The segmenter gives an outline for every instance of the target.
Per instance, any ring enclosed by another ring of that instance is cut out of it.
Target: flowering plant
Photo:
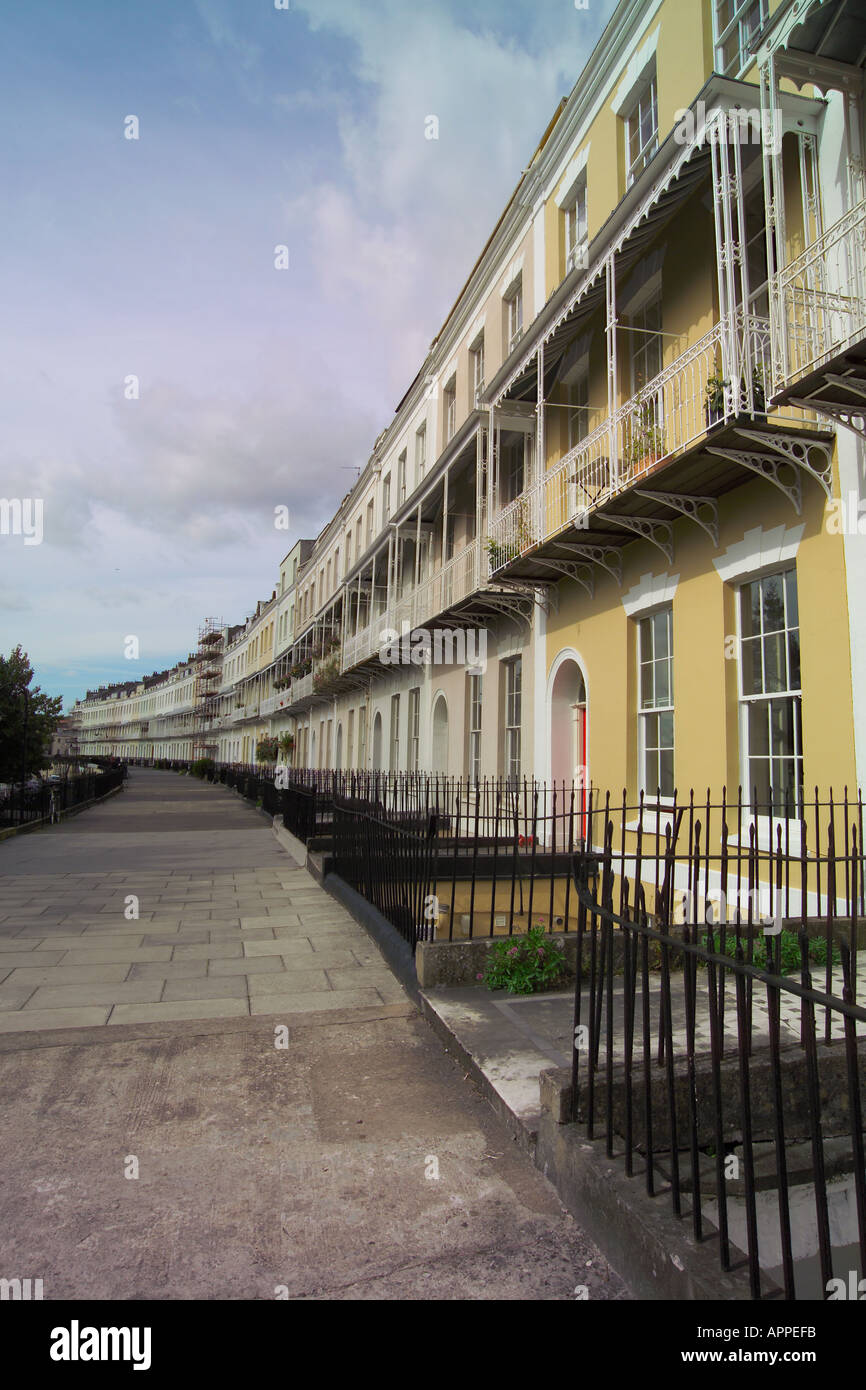
[[[484,981],[490,990],[505,989],[514,994],[531,994],[550,987],[560,982],[566,972],[562,942],[547,937],[541,923],[529,930],[525,937],[513,937],[494,942],[488,955]]]
[[[277,738],[266,736],[259,739],[256,745],[256,758],[258,763],[271,763],[276,762],[279,749]]]

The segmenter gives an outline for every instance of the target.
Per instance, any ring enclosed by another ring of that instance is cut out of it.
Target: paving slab
[[[91,985],[121,982],[131,975],[131,969],[147,969],[147,966],[129,967],[125,963],[102,965],[69,966],[65,965],[43,966],[34,960],[32,964],[18,967],[9,974],[5,983],[16,984],[29,984],[34,988],[41,984],[68,985]]]
[[[0,1013],[20,1010],[34,993],[36,986],[32,984],[13,984],[8,980],[4,980],[0,987]]]
[[[290,959],[312,955],[313,947],[308,938],[284,939],[277,939],[272,936],[269,940],[253,940],[245,939],[243,943],[243,956],[252,957],[263,955],[280,955]]]
[[[25,1016],[22,1012],[12,1011],[0,1013],[0,1032],[8,1032],[25,1030],[32,1033],[56,1029],[76,1029],[106,1022],[110,1011],[109,1007],[88,1006],[75,1008],[71,1007],[48,1010],[28,1010]]]
[[[180,978],[172,978],[165,982],[161,998],[166,1001],[213,999],[222,999],[226,998],[248,1000],[247,980],[242,976],[215,977],[211,976]]]
[[[175,1001],[168,1003],[134,1004],[118,1004],[112,1009],[109,1024],[117,1025],[126,1023],[213,1018],[228,1018],[248,1015],[249,1009],[246,999],[236,999],[227,994],[215,999],[199,999],[188,1001]]]
[[[324,969],[312,970],[291,968],[281,971],[256,973],[249,976],[249,987],[251,996],[266,994],[304,993],[315,991],[329,991],[332,987]]]
[[[162,994],[163,981],[146,981],[51,985],[43,985],[36,989],[27,1006],[28,1011],[72,1008],[100,1004],[157,1002]]]
[[[141,962],[134,963],[130,966],[127,977],[130,980],[168,980],[184,978],[203,978],[208,972],[208,960],[185,960],[183,961]]]
[[[287,968],[287,958],[276,955],[212,960],[206,961],[207,975],[214,977],[232,977],[242,973],[245,976],[256,974],[285,972]],[[306,959],[312,960],[312,955]]]
[[[287,992],[251,995],[250,1010],[252,1014],[293,1014],[327,1010],[351,1010],[368,1007],[384,1002],[375,989],[358,988],[337,990]]]
[[[71,965],[99,964],[125,961],[129,963],[136,961],[157,961],[170,959],[173,948],[169,945],[156,947],[126,947],[103,948],[96,946],[78,949],[67,949],[61,957],[63,963]]]
[[[21,951],[5,953],[2,959],[2,968],[9,969],[19,966],[32,966],[38,961],[39,967],[48,967],[58,964],[66,952],[58,951],[40,951],[37,958],[34,954]]]

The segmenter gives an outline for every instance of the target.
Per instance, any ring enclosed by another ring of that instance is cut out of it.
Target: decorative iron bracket
[[[556,541],[552,543],[554,547],[578,558],[578,560],[597,565],[606,570],[616,581],[621,588],[622,582],[622,557],[621,552],[617,547]]]
[[[798,407],[815,411],[830,418],[835,424],[840,424],[858,434],[862,439],[866,440],[866,410],[859,412],[835,402],[811,398],[791,398],[789,403]],[[861,422],[856,425],[855,420]]]
[[[534,581],[527,579],[498,579],[496,583],[514,589],[515,593],[532,599],[545,613],[558,612],[559,606],[559,595],[556,583],[544,581]]]
[[[690,519],[702,528],[713,541],[715,548],[719,546],[719,518],[716,498],[658,491],[635,488],[634,493],[650,500],[660,502]],[[701,510],[708,511],[711,516],[701,515]]]
[[[802,509],[802,485],[799,472],[795,464],[774,455],[707,445],[706,452],[734,462],[771,482],[789,498],[798,516]],[[793,479],[789,484],[784,481],[781,474],[787,464],[793,475]]]
[[[490,608],[496,614],[516,623],[527,623],[531,621],[532,601],[527,595],[485,594],[476,597],[476,602],[480,601],[488,607],[472,607],[462,610],[461,617],[468,618],[479,625],[491,620]]]
[[[810,474],[823,488],[828,498],[832,500],[832,456],[833,444],[824,441],[802,439],[784,435],[763,435],[757,431],[741,428],[735,432],[745,438],[761,443],[766,443],[785,459]],[[810,456],[814,450],[818,451],[824,458],[823,467],[815,467]]]
[[[579,564],[553,558],[534,558],[533,563],[549,569],[578,583],[584,588],[590,597],[594,597],[594,572],[591,564]]]
[[[660,518],[648,518],[616,515],[606,512],[605,521],[631,531],[640,536],[661,550],[669,564],[673,562],[673,531],[670,523]]]

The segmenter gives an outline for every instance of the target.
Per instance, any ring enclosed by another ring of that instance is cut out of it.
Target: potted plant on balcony
[[[530,512],[528,500],[524,498],[520,502],[515,513],[514,539],[506,542],[498,542],[488,536],[484,542],[490,559],[491,571],[495,571],[510,561],[517,558],[537,544],[530,525]]]
[[[757,364],[753,366],[752,377],[753,417],[762,422],[766,422],[766,395],[763,368]]]
[[[628,418],[629,431],[623,452],[626,480],[640,476],[655,464],[666,453],[666,443],[664,433],[656,418],[657,404],[654,396],[639,390],[634,410]]]
[[[313,689],[318,693],[333,684],[340,674],[340,663],[338,655],[333,655],[319,665],[313,676]]]
[[[489,556],[491,572],[495,571],[516,557],[519,553],[517,546],[504,543],[498,543],[491,537],[486,537],[485,546]]]
[[[705,396],[705,411],[707,428],[724,419],[725,413],[725,393],[730,384],[729,380],[722,377],[721,372],[717,370],[715,374],[710,376],[707,381]]]

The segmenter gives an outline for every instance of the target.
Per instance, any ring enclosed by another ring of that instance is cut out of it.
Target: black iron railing
[[[377,909],[412,947],[427,934],[435,895],[431,891],[437,831],[436,815],[430,815],[424,828],[372,813],[347,799],[336,797],[333,810],[335,872]]]
[[[84,803],[103,796],[121,785],[126,775],[126,768],[122,766],[101,772],[72,775],[28,785],[12,786],[0,796],[0,830],[40,821],[50,822],[60,819],[64,813]]]
[[[661,866],[672,839],[672,923],[695,911],[695,904],[724,903],[746,924],[799,918],[803,904],[809,923],[821,922],[826,933],[847,922],[851,950],[866,913],[862,856],[863,799],[815,797],[787,818],[742,792],[699,801],[693,793],[663,805],[642,796],[635,801],[581,785],[500,778],[473,780],[419,773],[327,772],[261,765],[216,765],[209,779],[234,787],[279,815],[278,791],[286,826],[299,838],[325,849],[334,832],[334,805],[417,831],[436,816],[437,831],[431,855],[432,892],[437,898],[436,937],[449,939],[510,934],[541,924],[549,933],[576,931],[579,911],[571,874],[572,855],[585,849],[601,849],[607,824],[614,824],[615,894],[629,876],[637,876],[653,905],[661,889]],[[189,770],[189,762],[166,763],[180,772]]]
[[[687,845],[676,851],[683,818],[668,827],[665,849],[655,866],[615,850],[615,823],[608,821],[600,853],[574,856],[578,922],[571,1116],[592,1139],[603,1134],[608,1158],[620,1157],[629,1176],[643,1175],[648,1195],[668,1193],[675,1215],[690,1218],[695,1240],[716,1239],[723,1270],[746,1260],[753,1298],[781,1288],[786,1298],[824,1296],[833,1277],[847,1279],[853,1262],[866,1272],[866,1173],[863,1136],[863,1063],[866,1058],[866,1009],[855,1004],[858,962],[856,921],[819,924],[807,916],[809,868],[801,845],[798,918],[749,920],[737,904],[710,906],[702,891],[704,864],[700,819],[694,821]],[[827,1182],[833,1176],[853,1216],[847,1238],[831,1239],[831,1228],[841,1219]],[[848,867],[849,904],[857,909],[861,886],[857,835],[853,836]],[[691,897],[683,919],[675,921],[677,870],[690,870]],[[814,982],[815,961],[826,958],[822,989]],[[658,885],[649,910],[645,878]],[[803,1250],[812,1248],[812,1276]],[[598,892],[589,882],[601,871]]]

